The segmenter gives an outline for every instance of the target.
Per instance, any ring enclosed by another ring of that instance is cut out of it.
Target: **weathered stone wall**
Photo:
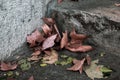
[[[36,28],[40,28],[41,24],[42,26],[42,20],[40,19],[44,16],[45,12],[47,3],[51,0],[0,0],[0,59],[3,59],[8,57],[15,53],[20,53],[20,50],[21,52],[23,48],[20,47],[23,46],[24,43],[26,39],[27,34],[29,34]],[[19,51],[16,51],[17,50]]]

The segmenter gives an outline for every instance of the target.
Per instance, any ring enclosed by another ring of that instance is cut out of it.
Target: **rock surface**
[[[43,23],[41,19],[45,14],[46,7],[45,9],[45,7],[50,0],[0,0],[0,59],[3,59],[8,57],[12,55],[13,54],[22,52],[20,53],[22,53],[26,50],[25,43],[27,34],[29,34],[36,28],[40,28],[40,27],[42,24]]]

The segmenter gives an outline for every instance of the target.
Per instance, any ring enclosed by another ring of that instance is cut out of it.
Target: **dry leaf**
[[[32,55],[32,56],[36,56],[40,55],[41,51],[35,51]]]
[[[63,34],[63,36],[61,40],[60,48],[62,49],[63,48],[67,45],[68,41],[68,37],[67,32],[66,30],[65,33],[61,33]]]
[[[95,64],[98,63],[98,60],[93,60],[95,61],[92,61],[90,66],[85,67],[84,70],[88,76],[89,77],[93,80],[95,79],[93,78],[103,78],[103,73],[97,68],[102,66],[103,65],[99,65]]]
[[[45,39],[44,38],[41,33],[40,33],[38,29],[36,29],[32,34],[27,36],[27,41],[30,45],[30,47],[34,47],[36,44],[36,42],[41,42]]]
[[[64,0],[58,0],[58,4],[59,4]]]
[[[47,24],[44,24],[42,27],[43,32],[47,35],[51,35],[52,30],[51,29]]]
[[[16,64],[6,63],[2,62],[1,61],[0,70],[5,71],[12,70],[16,69],[18,65]]]
[[[57,36],[57,34],[56,34],[54,35],[53,35],[49,37],[43,42],[42,49],[43,50],[53,47],[55,43],[54,42]]]
[[[43,52],[47,55],[51,55],[51,51],[45,51]]]
[[[52,48],[51,53],[51,55],[46,55],[43,57],[44,63],[50,64],[54,64],[57,60],[58,62],[58,53],[54,50]]]
[[[120,7],[120,3],[115,3],[115,6]]]
[[[32,76],[27,80],[34,80],[34,77]]]
[[[81,60],[78,60],[74,59],[73,61],[74,65],[70,68],[67,68],[67,70],[78,71],[81,73],[82,73],[83,69],[83,65],[85,61],[85,58]]]
[[[72,41],[77,40],[84,40],[88,37],[86,35],[82,34],[77,34],[75,31],[75,29],[73,29],[70,34],[71,39]]]
[[[45,24],[50,25],[56,24],[55,23],[55,22],[53,18],[42,18]]]
[[[61,36],[57,27],[55,23],[54,26],[53,26],[55,30],[55,34],[59,35],[58,36],[56,40],[56,42],[59,42],[61,38]]]
[[[87,52],[92,50],[94,49],[90,46],[86,45],[81,45],[83,46],[80,46],[76,48],[72,48],[67,46],[66,49],[67,49],[73,52]]]
[[[29,61],[37,61],[41,59],[41,57],[37,56],[33,56],[27,59]]]

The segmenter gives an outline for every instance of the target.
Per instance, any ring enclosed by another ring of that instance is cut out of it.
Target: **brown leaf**
[[[59,35],[58,36],[56,39],[56,40],[58,43],[61,38],[61,36],[57,27],[55,23],[54,26],[53,26],[55,30],[55,34]]]
[[[91,58],[88,54],[86,57],[87,63],[89,66],[91,63]]]
[[[16,69],[18,65],[16,64],[6,63],[2,62],[1,61],[0,70],[5,71],[12,70]]]
[[[115,3],[115,6],[120,7],[120,3]]]
[[[51,55],[46,55],[43,57],[44,63],[51,64],[56,63],[54,62],[58,61],[58,53],[54,50],[52,48],[51,53]]]
[[[49,25],[53,25],[55,22],[53,18],[42,18],[45,24]]]
[[[36,56],[40,55],[41,51],[35,51],[32,55],[32,56]]]
[[[58,0],[58,4],[59,4],[64,0]]]
[[[70,34],[71,39],[72,41],[77,40],[81,40],[81,41],[86,39],[88,37],[86,35],[82,34],[78,34],[74,31],[76,30],[74,28]]]
[[[36,42],[41,42],[45,39],[44,38],[41,33],[40,33],[38,29],[36,29],[32,34],[27,36],[27,41],[30,45],[30,47],[34,47],[36,44]]]
[[[27,59],[29,61],[37,61],[41,59],[41,57],[37,56],[33,56]]]
[[[51,51],[45,51],[43,52],[47,55],[51,55]]]
[[[32,76],[27,80],[34,80],[34,77]]]
[[[64,31],[66,32],[61,34],[63,34],[63,38],[62,36],[60,47],[61,49],[65,47],[68,43],[68,38],[67,31]]]
[[[82,73],[84,61],[85,61],[85,58],[81,60],[75,60],[74,58],[73,62],[74,64],[71,68],[67,68],[67,70],[78,71],[81,73]]]
[[[80,46],[76,48],[72,48],[67,46],[66,49],[67,49],[73,52],[87,52],[93,50],[93,48],[91,46],[87,45],[83,45],[81,46]]]
[[[47,24],[44,24],[42,27],[43,32],[47,35],[51,35],[52,30],[50,28]]]
[[[57,34],[56,34],[54,35],[53,35],[49,37],[43,42],[42,49],[43,50],[47,49],[53,46],[54,46],[55,43],[54,42],[57,36]]]

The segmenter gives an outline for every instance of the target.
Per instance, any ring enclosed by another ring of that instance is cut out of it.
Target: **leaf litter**
[[[89,52],[89,51],[93,50],[93,47],[89,45],[84,45],[84,41],[88,38],[89,38],[88,36],[84,34],[80,34],[76,33],[75,29],[74,28],[70,33],[70,35],[66,29],[65,32],[62,32],[62,36],[61,36],[54,19],[52,18],[42,18],[45,24],[42,27],[43,33],[41,32],[37,29],[31,34],[29,34],[26,38],[28,44],[29,42],[29,47],[33,49],[33,52],[30,57],[26,59],[20,59],[22,60],[18,61],[18,64],[14,63],[9,63],[1,62],[0,65],[0,70],[5,71],[15,70],[18,66],[19,64],[20,69],[23,71],[29,70],[31,67],[31,61],[39,61],[43,62],[39,65],[42,67],[44,67],[48,65],[49,64],[61,65],[63,66],[74,63],[74,65],[71,67],[66,69],[68,70],[73,71],[79,71],[81,75],[84,70],[89,78],[90,77],[91,79],[98,78],[103,78],[103,73],[108,73],[112,72],[112,70],[106,67],[102,67],[95,64],[98,62],[94,61],[91,61],[91,57],[88,55],[82,59],[80,60],[70,57],[72,56],[63,55],[59,56],[64,60],[59,61],[58,57],[59,57],[57,50],[61,50],[66,49],[72,52],[78,52],[78,54],[83,53]],[[34,80],[34,77],[32,76],[27,80]],[[62,0],[58,0],[59,2],[60,4]],[[86,64],[87,62],[87,66]],[[11,73],[10,74],[11,76]]]

